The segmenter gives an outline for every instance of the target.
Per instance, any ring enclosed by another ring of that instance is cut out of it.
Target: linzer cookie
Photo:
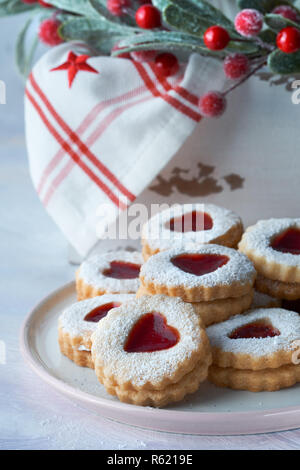
[[[293,300],[300,298],[300,219],[295,219],[286,218],[282,219],[272,219],[260,221],[245,232],[239,245],[239,250],[247,255],[253,262],[259,275],[256,286],[259,291],[278,298]]]
[[[186,302],[203,302],[221,299],[239,298],[252,293],[256,272],[251,262],[246,256],[230,248],[212,244],[203,246],[188,245],[161,252],[149,258],[141,268],[140,277],[142,290],[149,295],[162,294],[179,297]]]
[[[232,211],[210,204],[186,204],[184,205],[177,205],[170,208],[157,214],[153,217],[143,226],[142,235],[143,255],[145,260],[154,254],[170,249],[179,244],[190,242],[200,244],[213,243],[235,248],[243,233],[243,226],[240,217]]]
[[[134,298],[134,294],[107,294],[95,298],[83,300],[72,305],[65,310],[60,316],[58,322],[58,336],[61,352],[78,365],[80,366],[94,368],[91,356],[91,335],[96,329],[100,321],[108,314],[111,309],[116,308]]]
[[[136,293],[139,286],[139,272],[143,261],[142,256],[139,252],[119,251],[112,251],[106,253],[93,256],[82,263],[76,274],[76,285],[78,300],[81,300],[109,293]]]
[[[109,316],[103,319],[92,336],[92,356],[95,366],[95,372],[99,380],[110,394],[115,395],[122,401],[139,405],[161,406],[183,399],[187,394],[195,392],[207,376],[208,367],[211,363],[211,355],[209,343],[206,333],[199,318],[195,313],[193,307],[176,298],[171,298],[164,296],[145,296],[134,300],[110,312]]]
[[[278,308],[255,309],[244,315],[238,315],[224,322],[209,327],[207,331],[212,347],[213,363],[209,371],[209,380],[219,386],[252,391],[272,391],[291,386],[300,381],[300,365],[292,361],[300,336],[300,317],[297,313]]]

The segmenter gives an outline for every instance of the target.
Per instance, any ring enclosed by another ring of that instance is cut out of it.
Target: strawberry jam
[[[294,228],[290,228],[277,236],[272,242],[271,246],[274,250],[279,251],[285,253],[290,253],[296,255],[300,255],[300,230]]]
[[[172,264],[187,273],[193,274],[199,276],[210,273],[215,271],[219,268],[225,265],[230,259],[226,256],[214,254],[184,254],[175,257],[171,260]]]
[[[121,303],[115,302],[112,302],[105,304],[95,308],[84,317],[84,320],[90,322],[94,322],[96,323],[103,319],[111,309],[118,307],[122,304]]]
[[[212,229],[213,225],[213,221],[209,214],[197,211],[193,211],[183,215],[179,217],[171,218],[167,226],[171,231],[180,232],[191,232],[191,231],[195,232],[208,230]]]
[[[258,321],[244,325],[235,329],[228,337],[232,339],[261,338],[274,337],[280,335],[280,331],[276,328],[275,328],[270,324],[262,320]]]
[[[180,336],[177,329],[167,324],[165,317],[161,314],[157,312],[151,312],[144,315],[139,319],[130,332],[124,347],[124,350],[129,353],[146,352],[151,352],[163,350],[171,348],[178,343]]]
[[[103,271],[103,275],[107,277],[118,279],[131,279],[138,278],[139,276],[141,266],[137,264],[127,262],[119,261],[114,261],[110,262],[110,266],[111,267]]]

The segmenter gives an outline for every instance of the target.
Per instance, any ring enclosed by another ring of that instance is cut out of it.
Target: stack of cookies
[[[252,303],[254,291],[253,287],[256,276],[256,272],[251,262],[246,256],[231,248],[212,244],[195,246],[190,244],[158,253],[147,260],[141,268],[140,277],[141,284],[137,296],[161,294],[173,297],[179,297],[185,302],[192,304],[196,312],[201,318],[205,326],[223,321],[234,315],[239,314],[249,309]]]
[[[300,364],[295,350],[300,337],[300,317],[298,313],[277,308],[269,308],[267,309],[259,309],[251,311],[245,315],[240,315],[230,319],[225,322],[209,327],[207,331],[212,347],[213,363],[209,371],[209,380],[218,386],[255,392],[264,391],[274,391],[291,386],[300,381]]]
[[[97,377],[109,393],[118,397],[121,401],[138,405],[161,406],[181,400],[188,394],[194,392],[199,388],[199,384],[206,379],[211,361],[210,345],[206,333],[192,307],[179,299],[162,296],[146,297],[139,299],[133,300],[110,312],[109,316],[102,320],[92,337],[92,356]]]
[[[188,394],[195,392],[206,378],[218,386],[251,391],[275,390],[292,385],[300,380],[300,366],[292,354],[300,338],[300,315],[280,308],[282,302],[300,300],[300,219],[273,219],[262,221],[251,227],[242,236],[243,226],[240,218],[232,212],[214,205],[190,204],[173,207],[152,217],[143,227],[142,238],[143,252],[113,251],[95,256],[83,262],[76,274],[77,303],[67,308],[59,318],[58,336],[61,352],[78,365],[93,368],[100,383],[104,385],[108,393],[117,396],[121,401],[138,405],[162,406],[181,400]]]

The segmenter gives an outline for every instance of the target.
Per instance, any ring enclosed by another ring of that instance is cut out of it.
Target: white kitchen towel
[[[168,79],[158,76],[153,65],[120,58],[84,56],[80,59],[75,59],[83,54],[83,45],[76,43],[66,43],[51,50],[42,57],[33,69],[26,85],[25,111],[26,135],[31,174],[34,185],[43,204],[74,248],[82,255],[86,255],[109,224],[116,220],[120,210],[125,210],[161,170],[181,146],[201,119],[198,104],[198,96],[211,89],[222,90],[224,79],[221,63],[192,53],[186,66],[182,65],[177,75]],[[77,69],[73,83],[69,86],[70,73]],[[62,65],[59,70],[52,70]],[[77,65],[69,65],[77,61]]]

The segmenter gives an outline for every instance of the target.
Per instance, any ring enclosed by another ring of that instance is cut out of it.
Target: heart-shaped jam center
[[[293,228],[287,230],[280,234],[272,241],[271,246],[274,250],[279,251],[285,253],[290,253],[296,255],[300,255],[300,230]]]
[[[171,259],[172,264],[187,273],[193,274],[199,276],[210,273],[215,271],[219,268],[225,265],[229,260],[227,256],[215,254],[183,254],[175,257]]]
[[[171,348],[178,343],[180,336],[177,329],[167,324],[165,317],[161,314],[157,312],[152,312],[144,315],[137,321],[130,332],[124,347],[124,350],[129,353],[146,352],[151,352],[163,350]]]
[[[237,328],[228,336],[232,339],[253,338],[263,338],[279,336],[281,332],[265,319],[255,321]]]
[[[138,278],[139,276],[141,266],[137,264],[127,262],[119,261],[112,261],[109,268],[103,271],[103,275],[107,277],[118,279],[131,279]]]
[[[213,221],[209,214],[204,212],[196,211],[192,211],[192,212],[185,214],[181,216],[170,219],[167,225],[167,228],[172,231],[179,232],[192,232],[190,231],[196,232],[206,230],[210,230],[213,226]]]
[[[119,307],[122,303],[115,302],[111,302],[103,305],[101,305],[97,307],[88,313],[84,318],[85,321],[98,323],[96,322],[98,322],[106,316],[111,309]]]

